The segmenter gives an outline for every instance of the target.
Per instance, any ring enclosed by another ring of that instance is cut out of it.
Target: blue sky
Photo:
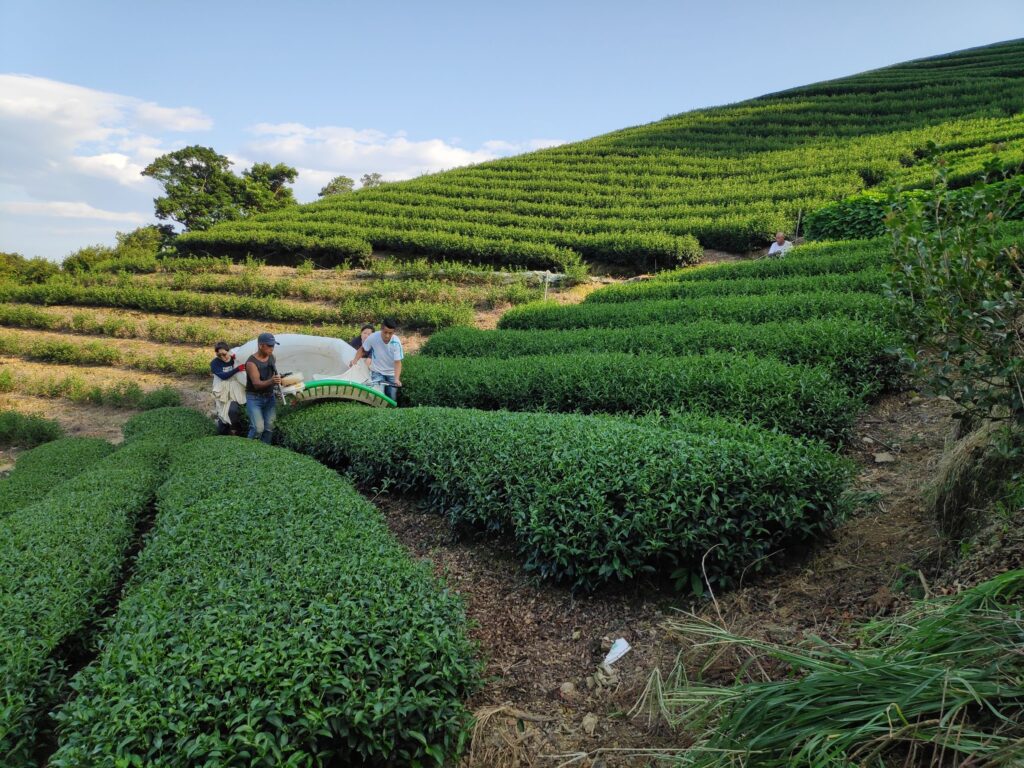
[[[656,0],[492,3],[482,2],[236,2],[229,0],[194,2],[0,0],[0,249],[59,259],[81,245],[113,242],[114,233],[152,222],[152,199],[161,189],[137,172],[157,155],[192,143],[210,146],[236,160],[236,172],[257,161],[285,162],[301,170],[295,194],[306,202],[333,176],[381,172],[390,180],[591,136],[702,106],[721,104],[928,55],[1024,36],[1024,3],[1020,0],[844,2],[668,2]]]

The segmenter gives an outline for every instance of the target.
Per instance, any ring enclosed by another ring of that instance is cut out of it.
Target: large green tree
[[[177,221],[187,230],[204,230],[217,223],[296,204],[292,191],[287,185],[293,183],[297,176],[297,170],[283,164],[257,163],[237,177],[231,170],[232,161],[210,148],[194,145],[160,156],[142,171],[142,175],[154,178],[163,185],[166,195],[154,199],[156,218]]]
[[[327,185],[322,188],[318,194],[319,197],[326,197],[341,194],[346,194],[352,192],[354,187],[354,179],[343,175],[340,175],[333,178]]]
[[[243,209],[243,214],[269,211],[297,204],[292,190],[288,185],[294,183],[298,175],[296,169],[281,163],[272,166],[268,163],[256,163],[250,169],[243,171],[242,176],[246,189],[246,204]]]

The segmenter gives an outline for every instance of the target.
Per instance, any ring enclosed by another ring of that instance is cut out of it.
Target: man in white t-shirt
[[[397,388],[402,387],[401,376],[402,362],[404,354],[400,340],[396,334],[397,324],[393,319],[385,318],[380,330],[369,335],[358,349],[351,365],[354,366],[360,359],[370,357],[371,385],[383,388],[384,394],[393,400],[397,400]]]
[[[775,240],[770,247],[768,253],[768,257],[782,257],[793,245],[790,241],[786,240],[785,233],[780,231],[776,233]]]

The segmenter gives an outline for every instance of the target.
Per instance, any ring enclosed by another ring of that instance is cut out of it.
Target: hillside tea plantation
[[[152,251],[83,247],[62,265],[0,253],[0,402],[47,417],[0,411],[0,764],[2,768],[108,766],[397,766],[483,768],[540,765],[539,758],[617,767],[680,736],[624,717],[651,670],[669,652],[660,623],[670,609],[714,610],[722,621],[841,640],[855,611],[889,609],[909,588],[945,593],[918,564],[935,532],[921,509],[921,474],[934,473],[952,406],[914,385],[911,335],[894,311],[893,284],[902,280],[883,221],[894,200],[924,200],[939,158],[960,205],[984,194],[997,160],[1003,193],[1023,188],[1024,47],[1019,40],[916,61],[666,119],[547,150],[332,196],[187,232],[166,245],[151,227]],[[237,347],[265,332],[348,339],[391,316],[406,347],[397,407],[369,408],[351,403],[279,404],[273,445],[213,435],[210,363],[216,341]],[[992,218],[993,248],[1019,268],[1021,223]],[[612,673],[594,670],[618,636],[636,645]],[[740,670],[782,676],[802,696],[814,676],[789,674],[781,664]],[[779,258],[757,258],[777,229],[798,243]],[[1015,536],[1008,496],[993,542]],[[903,734],[889,699],[882,697],[888,736]],[[796,701],[795,713],[821,723],[810,698]],[[683,687],[653,674],[647,694]],[[807,739],[828,751],[831,731],[819,727]],[[748,736],[737,736],[722,761],[736,760]],[[710,672],[724,678],[734,674],[723,655]],[[852,711],[844,682],[834,711]],[[1024,214],[1014,197],[1006,216]]]
[[[187,254],[256,255],[276,263],[294,263],[307,255],[327,265],[376,250],[561,271],[582,259],[651,270],[692,263],[700,257],[700,246],[738,251],[764,246],[776,230],[793,232],[801,215],[865,190],[893,190],[925,186],[932,180],[928,157],[931,146],[947,160],[952,178],[967,182],[980,174],[995,144],[1006,161],[1024,160],[1024,41],[1018,40],[901,64],[720,107],[692,111],[584,141],[375,188],[218,225],[179,238],[179,250]]]

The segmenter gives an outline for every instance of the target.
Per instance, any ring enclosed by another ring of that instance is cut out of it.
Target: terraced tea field
[[[793,89],[726,106],[692,111],[572,144],[340,196],[187,234],[179,246],[187,252],[259,256],[287,264],[312,253],[322,263],[339,262],[377,251],[564,270],[584,259],[646,270],[696,262],[701,246],[740,252],[766,245],[777,229],[792,233],[811,211],[864,190],[885,191],[927,186],[932,180],[929,153],[940,152],[957,184],[976,178],[996,146],[1006,161],[1024,160],[1024,41],[1017,40],[907,63]]]
[[[642,765],[656,748],[680,749],[680,734],[627,714],[645,691],[654,697],[679,650],[663,622],[681,606],[774,640],[851,638],[851,621],[891,611],[899,578],[927,584],[922,559],[940,548],[934,524],[923,517],[921,491],[951,427],[952,404],[911,391],[902,350],[909,342],[886,294],[893,256],[887,237],[805,242],[775,260],[737,253],[726,263],[695,265],[707,245],[748,250],[801,214],[869,187],[897,189],[924,183],[926,142],[938,143],[958,184],[972,181],[998,141],[1006,159],[1024,158],[1024,42],[1014,41],[687,114],[569,146],[384,187],[185,235],[178,253],[135,264],[0,279],[0,403],[54,417],[69,431],[6,411],[0,417],[0,648],[0,764],[14,766],[254,765],[529,766],[552,760],[595,767]],[[333,403],[281,409],[272,445],[211,435],[208,365],[215,340],[237,344],[267,330],[349,338],[385,314],[398,318],[407,353],[397,409]],[[585,278],[582,259],[639,269],[672,267],[637,280]],[[493,271],[494,265],[560,267],[569,278],[554,287],[529,272]],[[601,663],[617,638],[634,648],[611,668]],[[706,668],[729,678],[737,671],[724,653]],[[767,679],[792,677],[788,663],[757,670]],[[371,251],[414,252],[427,258],[404,263]],[[1001,234],[1018,248],[1024,227],[1010,223]],[[281,263],[261,267],[252,253]]]

